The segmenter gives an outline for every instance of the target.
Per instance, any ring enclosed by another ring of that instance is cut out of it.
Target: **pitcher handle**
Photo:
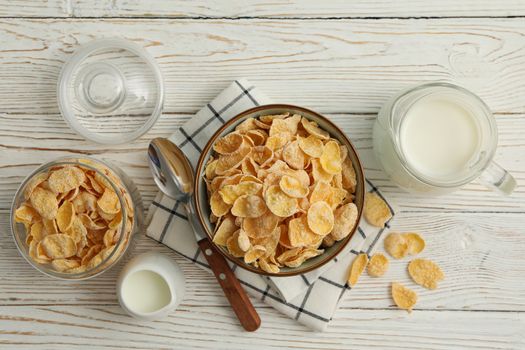
[[[515,179],[509,172],[493,161],[492,161],[486,169],[482,173],[478,179],[483,184],[489,188],[498,192],[505,195],[509,195],[516,189],[517,183]]]

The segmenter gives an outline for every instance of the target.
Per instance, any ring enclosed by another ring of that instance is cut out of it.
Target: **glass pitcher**
[[[494,117],[488,107],[478,96],[459,86],[443,82],[433,82],[410,88],[401,92],[390,99],[382,108],[379,113],[373,129],[373,139],[374,153],[385,171],[399,186],[411,192],[434,194],[438,195],[451,192],[476,179],[488,187],[506,195],[511,194],[516,186],[516,181],[507,171],[493,161],[497,143],[497,127]]]

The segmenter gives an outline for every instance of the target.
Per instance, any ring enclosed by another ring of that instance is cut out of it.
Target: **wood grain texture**
[[[417,311],[411,315],[399,310],[366,310],[343,307],[339,310],[329,329],[323,333],[308,332],[304,327],[266,307],[259,308],[264,325],[255,333],[243,333],[228,309],[219,306],[199,307],[183,305],[178,311],[165,319],[151,323],[140,322],[127,317],[120,307],[112,305],[79,305],[74,307],[55,305],[42,306],[0,307],[0,347],[7,349],[19,348],[28,349],[70,349],[74,348],[97,349],[195,349],[207,348],[220,349],[332,349],[414,349],[438,350],[461,349],[511,350],[524,348],[523,329],[525,321],[523,313],[484,313],[481,318],[479,313],[428,311]]]
[[[72,1],[68,0],[5,0],[0,2],[0,17],[64,17],[72,15]]]
[[[40,164],[61,156],[86,154],[108,160],[118,165],[131,175],[141,192],[147,206],[158,192],[147,165],[146,150],[149,140],[155,137],[167,137],[191,116],[184,114],[164,114],[152,130],[140,139],[129,144],[111,147],[96,144],[83,139],[72,131],[58,114],[41,115],[15,114],[0,115],[0,189],[0,208],[7,210],[18,186],[26,176]],[[444,196],[432,198],[408,194],[394,185],[381,170],[373,155],[371,135],[375,115],[326,114],[346,132],[357,147],[365,167],[366,176],[376,184],[396,202],[401,210],[410,211],[461,211],[504,212],[525,213],[525,191],[521,186],[513,196],[503,197],[488,190],[482,185],[475,183],[469,184],[461,191]],[[499,146],[495,159],[515,176],[519,184],[525,183],[525,144],[521,136],[525,131],[525,115],[497,115],[499,130]]]
[[[525,14],[525,5],[522,1],[516,0],[493,1],[487,0],[465,0],[460,2],[451,0],[440,1],[405,0],[393,2],[386,0],[361,0],[355,1],[335,0],[327,1],[305,0],[246,0],[239,2],[222,0],[173,1],[151,0],[147,1],[129,0],[48,0],[44,1],[32,0],[28,1],[16,0],[0,2],[0,16],[9,17],[66,17],[70,16],[79,17],[226,17],[234,18],[243,17],[291,17],[295,18],[314,17],[322,18],[359,17],[442,17],[451,16],[455,17],[490,16],[519,16]]]
[[[252,0],[239,2],[227,1],[193,1],[189,2],[175,1],[166,3],[160,0],[153,1],[105,0],[90,1],[86,0],[75,0],[73,7],[73,16],[131,16],[180,17],[184,16],[197,17],[291,17],[295,18],[302,17],[338,18],[343,17],[430,17],[459,16],[469,17],[474,16],[516,16],[525,14],[525,3],[514,0],[510,0],[494,2],[485,0],[481,1],[470,0],[458,2],[454,1],[435,1],[406,0],[394,2],[386,0],[373,1],[369,0],[348,1],[342,0],[319,1],[313,0],[284,0],[270,1]]]
[[[13,0],[0,3],[0,27],[0,191],[0,349],[136,349],[211,348],[215,349],[280,348],[331,349],[525,349],[524,221],[525,209],[525,99],[525,43],[525,21],[521,18],[466,18],[492,16],[525,16],[525,2],[516,0],[463,2],[383,1],[243,1],[242,6],[228,1],[195,1],[69,0],[27,1]],[[378,279],[363,275],[355,289],[347,293],[326,333],[313,333],[259,301],[253,302],[262,319],[262,327],[255,333],[243,332],[214,278],[160,244],[140,235],[130,253],[116,267],[95,279],[82,282],[57,282],[39,274],[19,255],[8,230],[9,206],[20,181],[40,164],[61,156],[86,154],[111,161],[126,171],[137,183],[147,208],[157,191],[147,167],[145,151],[150,138],[169,135],[237,77],[247,77],[277,102],[293,103],[316,109],[340,125],[353,141],[363,159],[367,176],[399,206],[392,230],[422,232],[428,246],[421,256],[438,262],[447,276],[438,289],[430,292],[412,283],[405,270],[408,259],[392,262],[386,276]],[[410,195],[400,190],[387,179],[372,155],[371,129],[378,109],[391,94],[414,83],[438,79],[455,80],[479,94],[495,112],[499,131],[499,145],[495,159],[514,174],[521,186],[512,197],[500,197],[474,182],[456,193],[436,198]],[[143,45],[157,60],[166,79],[166,111],[152,130],[137,141],[110,148],[84,140],[69,128],[58,113],[55,88],[61,65],[80,44],[102,36],[121,36]],[[125,316],[115,297],[115,280],[123,264],[132,256],[145,251],[159,251],[178,261],[187,278],[186,295],[178,311],[163,320],[146,323]],[[389,296],[389,282],[399,281],[414,289],[421,297],[412,315],[396,309]]]
[[[55,89],[59,72],[64,62],[79,45],[99,37],[120,36],[142,45],[155,57],[163,72],[166,84],[166,111],[172,113],[194,113],[237,77],[247,77],[263,89],[274,101],[303,105],[325,113],[376,113],[382,104],[394,93],[413,84],[440,79],[457,81],[480,95],[496,113],[525,113],[525,88],[522,77],[525,71],[525,21],[521,19],[463,19],[420,19],[341,20],[212,20],[86,19],[82,20],[44,19],[27,20],[5,19],[0,21],[0,75],[11,84],[0,85],[0,113],[50,114],[58,112]]]
[[[525,288],[522,277],[525,266],[523,255],[525,246],[522,214],[509,214],[496,216],[474,213],[400,213],[393,226],[392,231],[410,231],[421,232],[427,243],[427,249],[419,256],[436,261],[442,268],[447,277],[436,290],[430,291],[416,285],[410,279],[406,271],[407,263],[412,259],[392,260],[387,274],[382,278],[372,278],[364,274],[353,291],[348,292],[345,304],[354,309],[396,309],[389,295],[389,282],[398,281],[412,288],[419,294],[420,300],[414,310],[469,311],[480,312],[486,310],[508,312],[525,312]],[[39,305],[116,304],[115,281],[121,266],[116,267],[95,279],[77,283],[57,282],[39,274],[17,253],[15,245],[9,233],[2,229],[0,241],[1,254],[0,260],[2,284],[0,288],[0,305]],[[213,276],[203,271],[165,247],[146,237],[139,237],[130,255],[136,255],[145,251],[154,250],[167,254],[178,262],[186,275],[187,287],[184,304],[197,307],[216,306],[228,307],[228,302]],[[7,227],[7,214],[0,215],[1,228]],[[260,303],[256,301],[255,305],[258,311]],[[380,243],[379,251],[384,251]]]

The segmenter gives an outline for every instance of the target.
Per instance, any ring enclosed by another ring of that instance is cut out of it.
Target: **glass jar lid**
[[[119,144],[131,141],[146,133],[160,116],[164,99],[164,87],[161,72],[153,57],[141,47],[131,42],[121,39],[99,39],[81,46],[65,64],[60,73],[58,84],[58,103],[62,116],[74,130],[84,137],[92,141],[104,144]]]

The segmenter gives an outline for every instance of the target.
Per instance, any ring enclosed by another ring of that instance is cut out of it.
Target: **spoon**
[[[243,327],[248,331],[254,331],[258,329],[261,322],[260,318],[247,295],[224,258],[217,250],[206,234],[197,216],[193,202],[193,192],[194,174],[193,169],[188,159],[178,147],[166,138],[155,138],[149,143],[148,152],[149,165],[156,184],[165,195],[183,203],[186,208],[189,222],[197,239],[198,244],[223,291]]]

